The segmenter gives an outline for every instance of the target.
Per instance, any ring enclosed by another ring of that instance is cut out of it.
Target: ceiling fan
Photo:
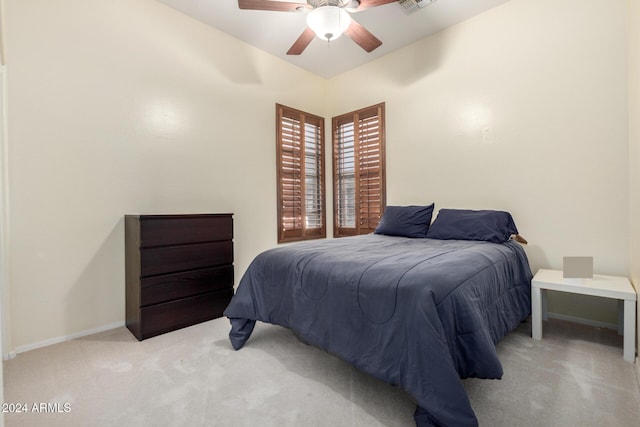
[[[328,41],[334,40],[344,33],[367,52],[371,52],[383,43],[364,27],[352,18],[350,14],[374,7],[396,2],[398,0],[309,0],[305,3],[297,3],[285,1],[263,0],[237,0],[240,9],[292,12],[307,12],[307,27],[287,52],[288,55],[300,55],[310,43],[315,36]]]

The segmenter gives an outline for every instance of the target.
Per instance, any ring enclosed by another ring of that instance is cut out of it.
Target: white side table
[[[624,301],[623,342],[623,351],[624,361],[635,362],[636,308],[637,295],[628,278],[615,276],[596,275],[591,279],[564,279],[562,271],[539,269],[532,281],[532,338],[538,340],[542,339],[543,300],[546,295],[546,290],[551,290],[616,299]]]

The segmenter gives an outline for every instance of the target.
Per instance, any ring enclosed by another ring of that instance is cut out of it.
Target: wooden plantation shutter
[[[334,224],[334,236],[338,236],[337,229],[356,229],[356,184],[355,141],[354,123],[351,117],[334,120]]]
[[[332,124],[333,130],[334,192],[334,236],[336,237],[370,233],[374,231],[381,217],[385,204],[385,163],[384,102],[364,109],[333,118]]]
[[[359,132],[357,157],[359,165],[359,204],[358,208],[360,223],[358,234],[364,234],[373,232],[378,224],[385,206],[383,194],[384,185],[383,174],[382,151],[381,122],[382,106],[378,106],[364,111],[358,115],[358,126]]]
[[[276,104],[277,130],[277,144],[278,242],[282,242],[326,237],[325,191],[324,186],[324,118]]]

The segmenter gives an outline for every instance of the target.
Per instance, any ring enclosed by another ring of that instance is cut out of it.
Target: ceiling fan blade
[[[313,39],[314,39],[315,35],[314,31],[307,27],[305,30],[287,52],[287,55],[299,55],[303,52]]]
[[[359,11],[378,6],[380,6],[391,3],[397,2],[399,0],[360,0],[360,5],[354,10]]]
[[[382,45],[382,42],[364,27],[356,21],[352,19],[351,24],[344,33],[346,35],[366,51],[370,52]]]
[[[310,4],[304,3],[296,3],[276,1],[266,0],[238,0],[238,5],[240,9],[259,10],[273,11],[294,12],[301,8],[311,8]]]

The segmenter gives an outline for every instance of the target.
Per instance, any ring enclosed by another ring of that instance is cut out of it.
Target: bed
[[[337,356],[365,372],[390,384],[402,386],[412,397],[417,406],[414,418],[418,426],[474,426],[479,424],[460,380],[469,377],[495,379],[502,378],[503,372],[494,345],[530,314],[530,284],[532,276],[524,249],[512,238],[518,235],[514,223],[501,231],[496,242],[484,235],[477,240],[477,226],[470,226],[471,233],[459,233],[460,227],[453,220],[454,232],[436,225],[443,214],[442,209],[429,230],[431,215],[421,220],[427,224],[417,237],[405,232],[389,232],[342,238],[297,243],[265,251],[255,258],[242,278],[233,299],[224,314],[231,320],[230,342],[236,351],[246,344],[257,321],[284,326],[291,329],[303,341]],[[389,215],[387,206],[381,225]]]

